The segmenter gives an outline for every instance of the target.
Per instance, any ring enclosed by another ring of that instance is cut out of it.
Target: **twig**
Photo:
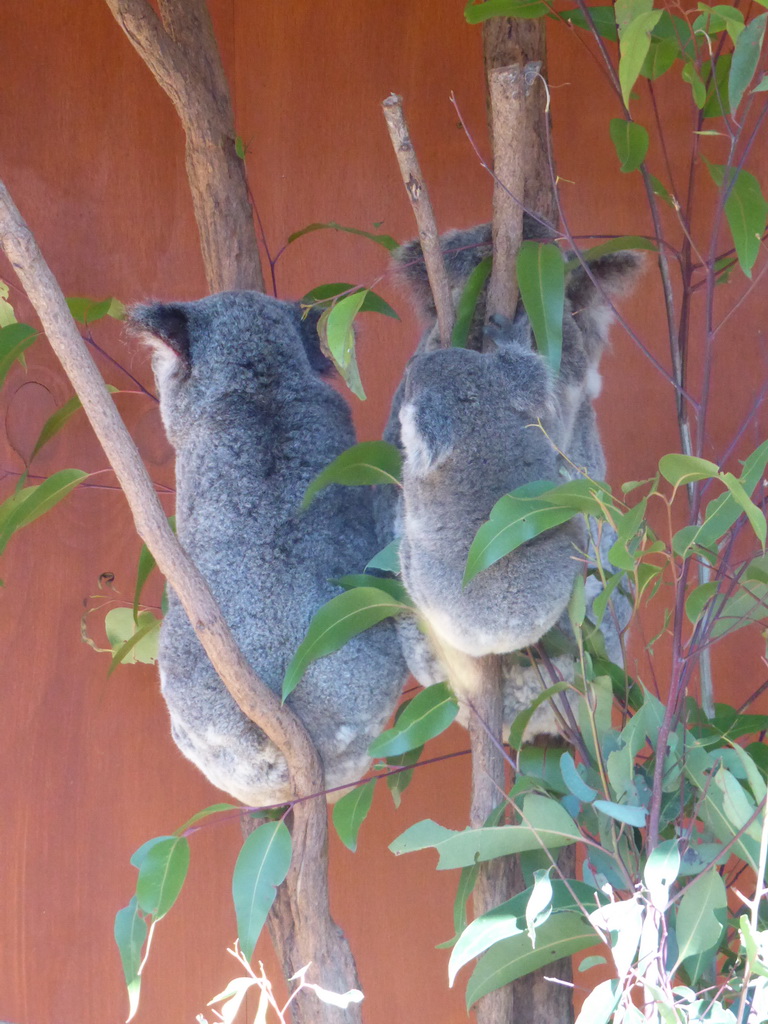
[[[405,187],[412,206],[418,229],[426,270],[436,309],[439,332],[443,347],[449,346],[455,317],[454,305],[446,272],[434,215],[426,187],[404,116],[401,97],[392,94],[383,101],[382,107]]]

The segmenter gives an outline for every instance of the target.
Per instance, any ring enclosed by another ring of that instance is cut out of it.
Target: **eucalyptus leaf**
[[[317,329],[321,339],[322,347],[326,350],[352,392],[360,399],[364,399],[365,395],[360,381],[355,352],[355,338],[353,322],[365,302],[367,292],[364,290],[340,299],[331,307],[323,312],[318,321]]]
[[[143,948],[147,938],[148,929],[145,919],[140,915],[137,898],[134,896],[128,905],[117,912],[114,923],[114,936],[120,955],[129,998],[129,1009],[128,1022],[135,1016],[139,1002],[141,978],[139,972],[142,962]]]
[[[283,821],[269,821],[261,825],[247,837],[239,854],[233,874],[232,891],[237,920],[239,946],[247,960],[251,959],[256,944],[276,895],[276,887],[283,882],[289,870],[291,859],[291,835]]]
[[[355,852],[357,847],[357,840],[360,828],[368,814],[373,800],[375,782],[371,780],[355,787],[343,796],[334,804],[332,816],[334,826],[339,837],[344,844],[350,851]]]
[[[306,635],[286,670],[282,685],[283,700],[291,693],[301,679],[311,662],[334,652],[355,636],[386,618],[395,616],[408,609],[408,605],[391,597],[386,591],[372,585],[368,587],[358,587],[334,597],[317,611],[310,622]]]
[[[739,35],[734,49],[728,82],[728,95],[730,111],[735,114],[746,90],[753,79],[760,57],[768,16],[768,12],[754,18]]]
[[[523,303],[531,323],[538,350],[547,361],[555,375],[559,372],[563,340],[563,316],[565,296],[565,267],[561,250],[555,245],[526,240],[521,244],[516,265],[518,285]]]
[[[153,843],[141,860],[136,888],[136,896],[139,908],[156,921],[161,919],[173,906],[183,886],[188,870],[190,858],[190,848],[186,838],[174,836],[160,839]]]
[[[338,456],[316,476],[307,489],[302,504],[302,508],[307,508],[318,492],[332,484],[338,484],[346,486],[358,486],[374,484],[399,484],[402,472],[402,456],[396,446],[384,441],[369,441],[358,443],[347,449]]]
[[[307,234],[326,229],[347,233],[363,237],[383,247],[389,251],[393,251],[400,245],[395,239],[388,235],[368,232],[359,228],[347,227],[332,221],[323,223],[313,223],[300,230],[289,235],[286,244],[291,244]]]
[[[457,305],[455,321],[451,337],[451,347],[466,348],[479,297],[490,274],[492,265],[492,257],[488,256],[481,260],[469,275]]]
[[[41,484],[25,488],[11,499],[13,503],[10,513],[6,516],[0,516],[0,554],[4,550],[14,532],[30,524],[35,520],[49,511],[75,489],[90,474],[76,469],[64,469],[50,476]],[[1,513],[7,502],[0,507]]]
[[[645,4],[621,5],[621,0],[617,0],[616,9],[619,26],[619,46],[620,50],[619,71],[619,81],[624,104],[628,108],[630,104],[631,91],[642,70],[649,52],[651,43],[651,32],[658,22],[662,14],[660,10],[642,10]],[[640,13],[635,13],[624,23],[619,13],[622,6],[640,10]]]
[[[547,16],[550,12],[550,5],[542,0],[485,0],[479,4],[469,0],[464,9],[464,16],[468,24],[478,24],[492,17],[529,18],[537,18]]]
[[[692,982],[697,980],[699,970],[691,971],[690,961],[694,958],[700,960],[702,954],[715,950],[719,944],[723,930],[725,913],[727,905],[727,896],[724,882],[717,870],[711,868],[692,881],[682,896],[677,911],[675,927],[678,949],[677,966],[687,965]]]
[[[647,130],[641,125],[631,121],[619,118],[615,118],[610,121],[609,130],[620,164],[620,170],[624,173],[629,173],[641,167],[647,153],[649,144],[649,138]]]
[[[576,8],[555,13],[550,12],[550,16],[567,21],[581,29],[591,31],[593,25],[598,35],[614,42],[618,40],[618,30],[613,5],[599,5],[591,6],[587,5],[584,9]]]
[[[394,727],[384,732],[370,744],[369,752],[372,757],[385,757],[399,755],[422,745],[447,729],[458,713],[458,701],[445,682],[427,687],[411,700],[405,710],[398,718]]]

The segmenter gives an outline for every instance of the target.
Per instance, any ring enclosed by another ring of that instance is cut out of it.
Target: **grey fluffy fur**
[[[608,526],[591,523],[587,538],[578,520],[536,538],[460,589],[468,545],[495,501],[512,488],[536,479],[561,480],[577,474],[536,427],[527,426],[539,417],[549,437],[571,462],[599,481],[605,475],[605,462],[592,403],[600,388],[598,368],[611,318],[609,305],[584,269],[573,270],[567,280],[562,366],[546,397],[530,381],[546,381],[547,367],[532,348],[528,320],[521,307],[514,321],[489,326],[497,351],[483,355],[466,350],[437,350],[437,328],[419,241],[404,244],[395,254],[395,262],[411,289],[427,328],[394,399],[384,437],[404,451],[404,497],[390,488],[378,488],[375,505],[380,544],[400,536],[404,580],[428,624],[431,644],[412,618],[401,618],[397,627],[410,670],[422,686],[457,677],[470,689],[476,669],[465,654],[504,653],[504,720],[508,726],[552,680],[549,671],[514,651],[541,638],[551,626],[572,641],[565,608],[575,574],[599,563],[610,573],[607,553],[616,537]],[[454,296],[460,295],[470,271],[491,251],[490,225],[444,234],[441,243]],[[623,292],[635,277],[641,264],[634,254],[622,251],[590,263],[590,271],[608,297]],[[632,604],[616,591],[601,627],[608,657],[621,664],[620,632],[628,622]],[[525,735],[558,732],[558,718],[549,702],[536,711]],[[553,667],[565,680],[574,677],[574,655],[562,654],[553,658]],[[587,576],[588,615],[601,586],[596,576]],[[482,295],[471,331],[475,341],[483,329],[484,299]],[[537,222],[525,218],[524,237],[543,237]]]
[[[153,346],[153,363],[165,429],[176,451],[177,527],[180,540],[206,578],[245,656],[270,689],[279,693],[284,671],[304,636],[312,614],[341,590],[328,581],[350,571],[361,571],[377,548],[370,497],[365,489],[327,487],[304,512],[299,509],[308,483],[338,454],[356,441],[347,404],[317,373],[327,366],[312,322],[302,321],[300,307],[253,292],[230,292],[193,302],[139,306],[131,310],[131,326]],[[174,593],[161,629],[160,656],[161,689],[170,713],[172,735],[179,748],[217,786],[248,805],[259,806],[291,798],[284,758],[263,733],[241,713],[210,665]],[[287,702],[310,732],[323,760],[327,788],[359,779],[369,764],[367,748],[391,715],[404,681],[405,667],[392,623],[385,622],[361,634],[336,653],[313,663]]]

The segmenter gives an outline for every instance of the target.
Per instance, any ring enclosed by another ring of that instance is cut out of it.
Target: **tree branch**
[[[393,93],[381,103],[405,187],[410,200],[416,221],[427,274],[436,309],[438,326],[442,347],[450,346],[455,314],[453,299],[446,272],[434,215],[426,186],[410,136],[402,106],[402,98]]]
[[[234,118],[225,77],[205,0],[160,0],[162,23],[147,0],[105,0],[121,28],[173,103],[186,134],[186,163],[208,285],[213,292],[236,289],[265,290],[246,180],[244,163],[235,152]]]
[[[32,235],[2,182],[0,182],[0,241],[21,282],[111,464],[127,498],[137,530],[179,598],[210,661],[240,709],[268,736],[285,757],[295,797],[306,796],[323,790],[323,772],[320,758],[303,724],[258,677],[240,651],[204,579],[170,529],[139,454],[74,323],[63,296]],[[291,974],[312,960],[339,992],[357,987],[356,971],[347,942],[330,917],[326,868],[327,820],[324,800],[306,800],[293,808],[293,861],[280,898],[289,910],[289,920],[280,917],[276,927],[293,938],[288,966]],[[294,1015],[294,1021],[336,1024],[342,1020],[339,1010],[309,998]],[[351,1024],[360,1021],[354,1007],[342,1019]]]

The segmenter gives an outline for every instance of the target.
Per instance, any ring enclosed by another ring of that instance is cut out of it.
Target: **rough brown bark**
[[[245,173],[245,164],[236,154],[234,120],[228,89],[205,0],[159,0],[160,18],[147,0],[106,0],[114,17],[176,108],[186,135],[186,165],[208,283],[212,292],[239,289],[265,290]]]
[[[402,98],[393,94],[381,103],[405,187],[415,216],[427,274],[435,306],[441,343],[443,347],[449,347],[455,316],[454,303],[447,277],[434,214],[427,189],[409,133],[402,106]]]
[[[0,181],[0,240],[82,405],[127,498],[137,530],[179,598],[213,666],[242,711],[258,725],[280,749],[287,762],[294,794],[305,797],[323,790],[323,772],[319,756],[302,723],[257,676],[238,648],[207,584],[170,529],[140,455],[117,412],[101,376],[69,312],[63,294],[4,185]],[[339,992],[358,987],[356,972],[348,943],[330,918],[327,881],[327,817],[324,799],[303,800],[295,806],[293,817],[294,857],[280,908],[274,915],[278,927],[286,936],[284,947],[290,955],[285,966],[291,974],[312,960],[325,979],[329,973]],[[309,997],[294,1010],[294,1024],[338,1024],[338,1010]],[[353,1005],[344,1019],[352,1024],[360,1022],[359,1008]]]
[[[483,38],[484,58],[490,93],[490,76],[493,69],[517,64],[524,65],[537,62],[541,76],[532,86],[530,103],[535,116],[530,116],[525,142],[525,157],[526,167],[523,197],[525,208],[538,214],[554,225],[558,224],[557,205],[552,181],[548,141],[548,106],[544,80],[546,76],[546,39],[544,19],[521,19],[493,18],[483,23]],[[491,122],[490,132],[493,140],[494,127]]]

